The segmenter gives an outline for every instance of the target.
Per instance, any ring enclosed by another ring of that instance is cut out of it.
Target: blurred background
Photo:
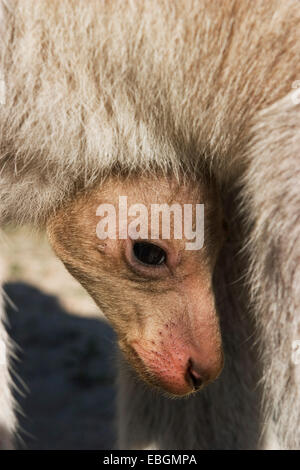
[[[21,426],[18,447],[24,449],[110,449],[114,447],[115,435],[114,417],[115,401],[115,358],[114,335],[98,308],[82,287],[71,276],[53,253],[44,233],[37,233],[28,227],[20,229],[6,228],[1,239],[1,268],[4,272],[1,276],[4,280],[5,301],[9,333],[16,345],[17,359],[14,363],[14,378],[16,385],[15,395],[20,406],[19,419]]]

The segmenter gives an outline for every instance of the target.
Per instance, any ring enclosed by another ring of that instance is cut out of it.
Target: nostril
[[[195,390],[198,390],[202,385],[204,381],[202,376],[198,370],[197,371],[197,366],[193,363],[192,359],[189,359],[187,367],[186,375],[186,379],[189,384],[192,385]]]

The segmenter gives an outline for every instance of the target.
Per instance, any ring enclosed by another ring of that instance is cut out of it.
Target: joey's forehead
[[[135,178],[124,180],[109,179],[99,187],[91,191],[89,199],[85,201],[94,205],[101,203],[117,203],[120,196],[126,196],[129,204],[137,204],[141,203],[147,205],[151,204],[164,203],[170,204],[175,203],[200,203],[211,200],[209,187],[198,184],[183,182],[179,183],[176,179],[168,178],[145,177],[141,178]]]

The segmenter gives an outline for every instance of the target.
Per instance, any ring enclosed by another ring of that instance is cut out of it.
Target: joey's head
[[[214,380],[220,373],[223,363],[222,344],[212,288],[212,278],[215,262],[223,241],[222,218],[219,200],[212,185],[196,183],[180,184],[172,178],[162,177],[133,176],[121,179],[113,176],[99,186],[69,201],[50,218],[47,227],[50,240],[55,251],[72,275],[79,280],[100,307],[116,331],[120,348],[136,370],[148,383],[160,387],[172,395],[187,395]]]

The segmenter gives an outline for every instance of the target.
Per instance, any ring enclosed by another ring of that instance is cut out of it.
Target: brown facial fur
[[[150,178],[140,177],[121,180],[115,177],[108,180],[101,186],[66,204],[48,223],[48,233],[52,246],[67,268],[83,285],[101,308],[117,332],[120,347],[131,363],[145,380],[175,395],[183,395],[192,391],[190,384],[182,382],[189,355],[196,357],[203,382],[209,382],[219,375],[223,361],[220,334],[211,283],[213,269],[222,239],[221,212],[218,206],[219,202],[213,187],[181,184],[165,177]],[[171,239],[155,241],[164,247],[170,260],[169,265],[163,268],[144,269],[144,267],[131,265],[126,258],[129,240],[99,240],[95,232],[99,218],[95,213],[99,204],[108,203],[118,207],[119,194],[128,196],[128,204],[141,203],[150,209],[150,203],[187,204],[205,203],[205,237],[203,249],[196,251],[185,251],[185,240],[175,240],[171,229]]]
[[[300,105],[295,90],[300,78],[300,15],[299,0],[205,0],[130,2],[122,0],[75,2],[71,0],[4,0],[0,2],[1,76],[5,83],[5,102],[0,105],[0,225],[10,221],[14,224],[34,223],[42,228],[50,215],[57,214],[48,225],[55,248],[74,275],[95,295],[122,338],[133,331],[144,344],[133,343],[150,366],[162,363],[152,352],[159,352],[166,367],[173,358],[168,349],[177,334],[177,358],[185,342],[178,340],[179,324],[182,338],[193,339],[184,308],[184,291],[168,289],[168,278],[135,283],[116,251],[96,251],[89,227],[94,231],[94,210],[88,214],[89,194],[57,211],[61,204],[79,191],[88,192],[100,178],[111,177],[112,171],[145,173],[153,170],[176,175],[189,172],[194,180],[208,167],[224,188],[224,201],[233,188],[241,191],[229,208],[231,240],[225,246],[216,269],[218,282],[214,286],[220,314],[226,363],[221,379],[195,397],[174,403],[138,384],[124,363],[120,369],[118,383],[119,448],[197,449],[246,449],[269,448],[269,428],[279,448],[300,449],[300,400],[299,365],[292,362],[292,342],[299,339],[300,311],[300,223],[299,160],[300,138]],[[190,315],[204,298],[212,303],[208,288],[205,293],[203,275],[213,270],[213,251],[218,249],[213,235],[219,233],[213,226],[205,245],[211,240],[211,250],[189,255],[187,282],[184,286]],[[10,447],[6,442],[16,429],[8,366],[0,376],[0,447]],[[132,359],[148,380],[152,375],[129,349]],[[6,335],[0,298],[0,338]],[[117,181],[106,186],[106,197],[121,184]],[[156,337],[160,330],[165,335],[159,351]],[[158,181],[147,184],[154,191]],[[208,331],[202,323],[196,331]],[[103,186],[99,192],[100,200],[105,195]],[[166,316],[168,327],[160,328]]]

